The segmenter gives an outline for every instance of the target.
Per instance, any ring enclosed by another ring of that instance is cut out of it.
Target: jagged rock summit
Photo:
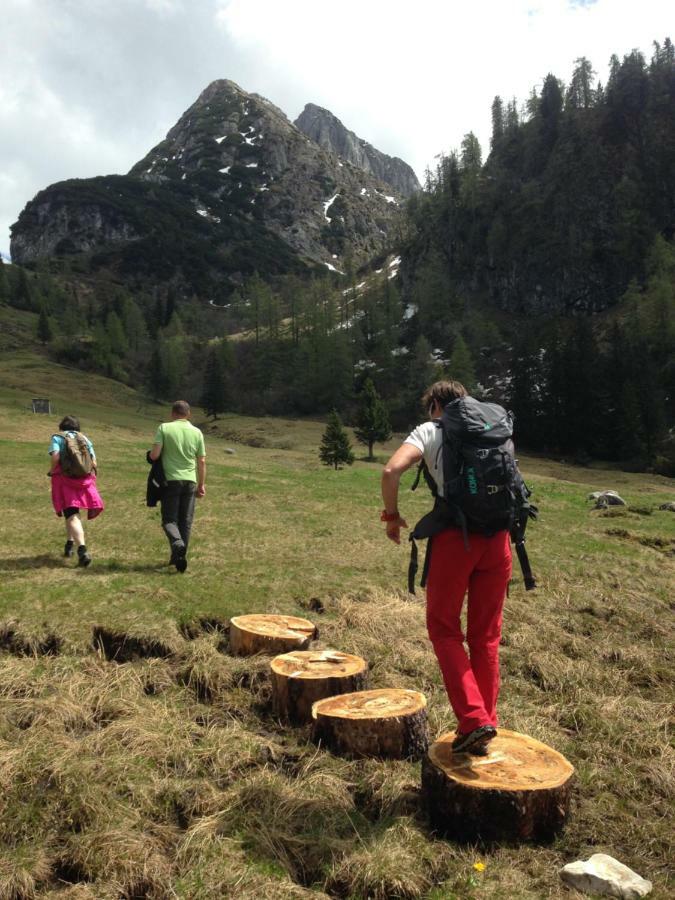
[[[294,123],[297,127],[319,145],[390,185],[393,189],[406,198],[422,189],[412,168],[400,158],[387,156],[350,130],[330,111],[312,103],[308,103]]]
[[[264,98],[247,92],[230,80],[218,80],[209,85],[159,144],[125,175],[61,182],[43,190],[25,207],[12,231],[11,255],[18,263],[33,262],[42,257],[87,254],[90,267],[108,266],[123,276],[182,281],[201,296],[216,284],[236,285],[255,271],[263,275],[299,271],[316,265],[340,271],[348,256],[356,265],[386,250],[390,233],[400,214],[401,195],[374,175],[324,149],[293,125],[282,111]]]

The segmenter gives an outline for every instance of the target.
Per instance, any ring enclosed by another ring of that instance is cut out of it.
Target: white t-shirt
[[[412,445],[421,451],[428,469],[437,484],[439,495],[443,495],[442,445],[442,430],[439,423],[428,421],[416,427],[408,436],[404,442]]]

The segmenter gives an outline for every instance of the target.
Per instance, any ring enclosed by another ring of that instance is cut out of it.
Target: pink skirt
[[[104,509],[104,504],[96,486],[96,475],[92,473],[80,478],[72,478],[63,475],[58,466],[51,477],[52,502],[57,516],[62,516],[65,509],[72,508],[77,508],[81,510],[87,510],[87,518],[92,519],[99,515]]]

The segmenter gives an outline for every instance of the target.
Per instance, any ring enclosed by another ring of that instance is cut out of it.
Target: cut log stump
[[[345,694],[318,701],[312,706],[312,717],[314,721],[313,739],[337,754],[351,757],[406,758],[418,758],[426,751],[428,740],[426,699],[423,694],[412,690],[398,689],[379,689]]]
[[[361,690],[365,687],[367,678],[367,662],[360,657],[333,650],[306,650],[293,652],[278,656],[271,662],[272,701],[275,715],[294,724],[303,724],[312,721],[312,704],[319,700],[337,695]]]
[[[563,826],[568,816],[574,768],[560,753],[529,736],[499,728],[498,735],[489,743],[489,754],[483,757],[451,752],[451,744],[456,734],[446,734],[432,744],[422,764],[422,788],[432,825],[439,832],[456,840],[465,841],[485,840],[512,843],[550,840]]]
[[[230,650],[233,655],[246,656],[262,653],[278,654],[297,649],[306,649],[317,635],[317,630],[314,624],[306,619],[292,616],[269,614],[252,614],[233,617],[230,621]]]

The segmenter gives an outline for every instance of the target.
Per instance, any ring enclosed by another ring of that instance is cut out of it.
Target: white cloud
[[[310,85],[312,101],[328,107],[350,127],[382,149],[403,156],[420,174],[436,153],[458,146],[464,133],[474,129],[487,151],[491,102],[495,95],[523,100],[550,70],[564,80],[569,78],[574,59],[586,54],[603,78],[610,55],[627,53],[634,45],[649,51],[653,39],[663,40],[671,23],[661,0],[643,0],[638,18],[633,0],[602,0],[576,8],[567,0],[487,0],[470,6],[433,0],[368,0],[342,0],[339,8],[309,0],[222,0],[216,20],[229,37],[260,56],[289,82]]]
[[[211,79],[230,78],[247,90],[260,92],[294,118],[309,100],[329,108],[350,128],[382,150],[406,159],[420,175],[437,153],[457,147],[466,131],[476,131],[486,154],[489,140],[490,106],[495,94],[524,100],[549,71],[567,81],[576,57],[587,55],[604,81],[610,54],[622,55],[637,46],[650,56],[652,40],[663,40],[673,26],[669,8],[662,0],[631,0],[488,0],[471,6],[439,0],[343,0],[339,3],[298,0],[101,0],[4,0],[0,50],[0,250],[8,252],[8,227],[36,191],[59,179],[126,171],[156,143]]]

